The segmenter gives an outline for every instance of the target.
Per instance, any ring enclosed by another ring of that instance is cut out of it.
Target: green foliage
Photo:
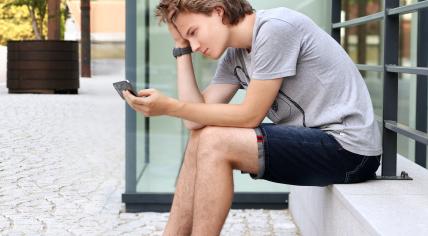
[[[22,40],[41,39],[45,39],[47,34],[47,0],[0,0],[0,45],[6,45],[8,40]],[[65,1],[61,1],[60,14],[60,38],[64,39],[65,23],[68,16]]]
[[[68,10],[66,5],[66,1],[61,1],[60,12],[60,39],[64,39],[65,28],[65,24],[66,20],[70,17],[70,14]]]
[[[12,6],[4,7],[11,0],[0,0],[0,45],[6,45],[7,40],[33,39],[35,39],[32,28],[31,23],[31,19],[28,10],[25,6]]]
[[[8,8],[12,6],[23,6],[27,8],[29,13],[32,25],[33,31],[35,35],[36,39],[45,39],[44,28],[45,24],[45,20],[47,11],[47,0],[10,0],[5,4],[4,8]]]

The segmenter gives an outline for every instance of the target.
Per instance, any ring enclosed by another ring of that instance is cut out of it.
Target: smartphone
[[[122,92],[122,91],[127,90],[132,94],[135,96],[137,96],[137,93],[132,85],[128,80],[123,80],[125,81],[121,81],[113,83],[113,85],[116,90],[120,96],[124,99]]]

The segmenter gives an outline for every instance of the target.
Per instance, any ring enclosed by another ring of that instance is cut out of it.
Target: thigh
[[[200,135],[200,142],[198,148],[207,149],[207,151],[215,154],[213,158],[218,158],[222,157],[231,163],[233,168],[246,172],[255,174],[259,171],[258,152],[257,139],[256,134],[254,129],[229,127],[222,127],[208,126],[203,129]]]
[[[334,183],[339,183],[344,181],[345,173],[348,170],[354,165],[348,158],[343,158],[343,149],[334,137],[319,129],[281,125],[266,124],[262,124],[259,128],[264,138],[264,143],[263,147],[264,151],[265,172],[259,177],[274,182],[296,185],[323,186]]]

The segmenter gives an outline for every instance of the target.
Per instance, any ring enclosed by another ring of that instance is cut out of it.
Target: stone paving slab
[[[81,87],[78,95],[7,94],[6,84],[0,82],[0,235],[161,235],[169,213],[124,213],[120,195],[124,192],[124,126],[124,103],[118,96],[110,84],[123,78],[119,76],[96,76],[91,79],[81,79]],[[251,210],[231,210],[221,235],[298,235],[297,229],[287,211]]]

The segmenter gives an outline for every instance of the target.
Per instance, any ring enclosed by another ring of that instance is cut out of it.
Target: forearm
[[[168,115],[174,116],[194,122],[202,125],[221,126],[233,127],[250,128],[256,127],[261,121],[263,117],[258,116],[256,112],[251,112],[250,108],[244,104],[215,104],[191,103],[174,100],[172,107]]]
[[[203,103],[204,101],[203,97],[197,85],[195,77],[193,68],[192,61],[190,54],[186,54],[177,58],[177,81],[178,97],[180,101],[188,102]]]
[[[179,100],[184,102],[199,103],[205,103],[204,99],[197,85],[196,79],[194,73],[191,55],[187,54],[177,58],[177,84],[178,96]],[[190,129],[195,129],[204,127],[202,125],[188,120],[184,120],[185,126]]]

